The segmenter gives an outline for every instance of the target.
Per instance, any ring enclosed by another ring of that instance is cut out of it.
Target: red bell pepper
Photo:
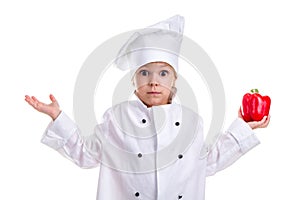
[[[269,114],[270,107],[271,103],[271,100],[269,96],[261,96],[258,91],[257,89],[253,89],[252,88],[251,93],[247,93],[243,96],[241,112],[243,118],[246,122],[255,121],[261,121],[264,116],[268,116]]]

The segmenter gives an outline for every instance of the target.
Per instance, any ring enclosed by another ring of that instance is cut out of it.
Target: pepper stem
[[[251,93],[259,93],[258,89],[251,89]]]

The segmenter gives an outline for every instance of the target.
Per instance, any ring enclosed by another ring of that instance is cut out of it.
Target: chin
[[[154,101],[150,101],[146,103],[148,106],[149,107],[153,106],[157,106],[167,104],[167,102],[166,101],[156,100],[152,100]]]

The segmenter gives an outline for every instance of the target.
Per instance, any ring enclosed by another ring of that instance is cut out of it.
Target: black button
[[[140,153],[138,153],[138,157],[141,158],[142,156],[142,154]]]
[[[181,124],[178,122],[176,122],[175,125],[178,126]]]
[[[146,119],[142,119],[142,123],[146,123]]]
[[[182,199],[183,196],[182,195],[178,195],[178,199]]]
[[[183,157],[182,153],[181,155],[180,153],[178,156],[179,159],[182,159]]]
[[[135,195],[137,198],[139,196],[139,192],[136,192]]]

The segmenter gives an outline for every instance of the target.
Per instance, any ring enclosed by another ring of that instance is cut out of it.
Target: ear
[[[135,87],[136,84],[135,83],[134,76],[132,76],[131,81],[132,85]]]
[[[173,80],[171,85],[173,86],[171,87],[175,87],[176,82],[177,78],[176,76]]]

